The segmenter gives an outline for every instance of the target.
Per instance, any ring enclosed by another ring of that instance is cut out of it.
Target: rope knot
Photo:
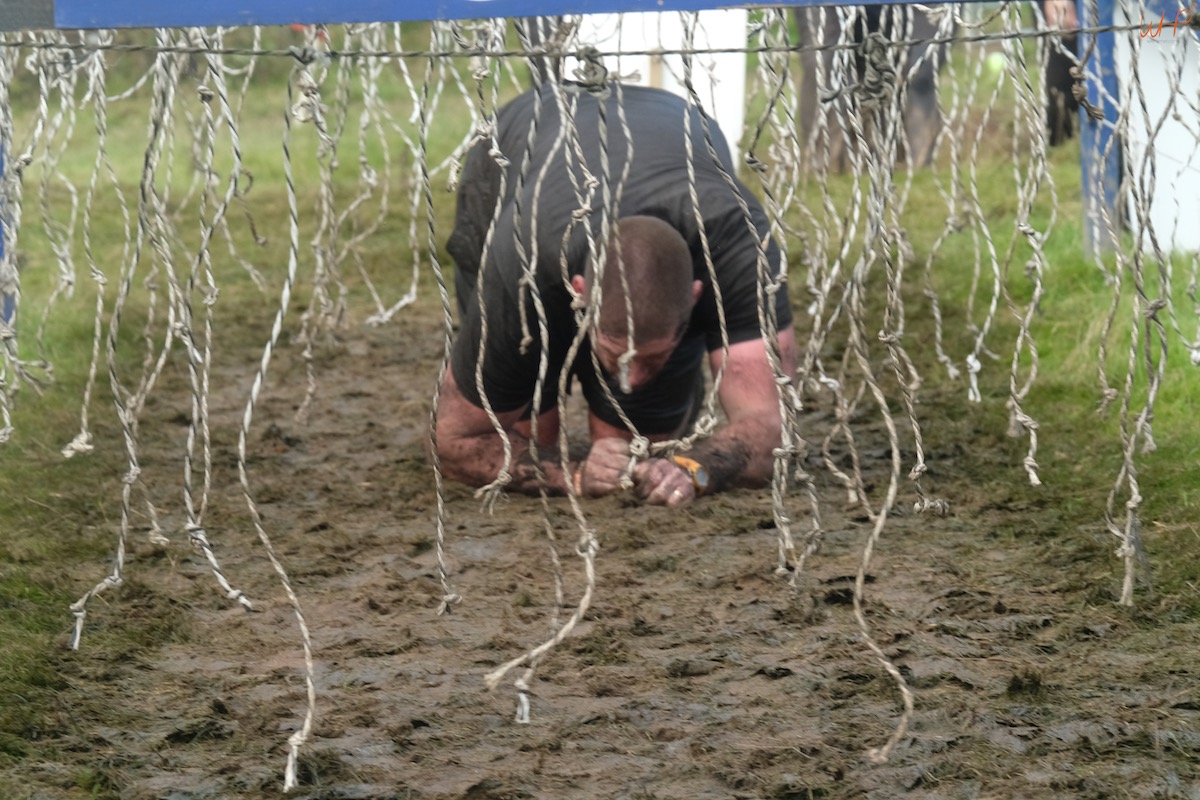
[[[922,498],[914,503],[914,512],[919,514],[931,512],[940,517],[945,517],[949,515],[950,511],[950,504],[945,500],[941,498]]]
[[[1011,422],[1012,430],[1009,435],[1020,436],[1027,432],[1036,432],[1039,428],[1039,423],[1010,401]]]
[[[92,437],[91,433],[86,431],[81,431],[61,451],[64,457],[70,458],[77,454],[89,452],[93,450]]]
[[[608,78],[608,70],[604,65],[599,52],[595,47],[588,46],[580,50],[577,56],[581,63],[573,72],[580,89],[602,99],[607,97],[609,93]]]
[[[1072,87],[1072,96],[1076,103],[1084,107],[1090,119],[1097,121],[1104,121],[1104,112],[1088,99],[1083,65],[1074,65],[1069,70],[1069,74],[1075,81]]]
[[[698,437],[706,438],[712,435],[716,428],[718,423],[716,416],[708,412],[704,412],[699,416],[694,424],[693,428]]]
[[[666,442],[655,444],[638,432],[634,431],[633,436],[628,445],[628,458],[626,466],[622,473],[619,483],[622,489],[628,490],[634,487],[633,475],[638,463],[664,452],[674,452],[672,446],[675,442]]]
[[[597,553],[599,548],[598,542],[595,537],[595,533],[594,529],[589,528],[584,531],[586,538],[586,542],[577,544],[575,548],[576,555],[582,558],[589,559],[593,559]]]
[[[494,147],[489,150],[489,157],[490,155],[499,167],[506,168],[510,165],[510,161],[498,147]]]
[[[320,100],[319,88],[310,73],[307,70],[301,73],[299,80],[301,98],[292,106],[292,114],[294,119],[302,123],[315,122],[323,116],[323,110]]]
[[[461,604],[462,598],[459,594],[453,593],[449,593],[443,596],[436,613],[439,616],[452,612],[454,605]]]
[[[639,434],[634,436],[629,445],[630,455],[634,458],[640,460],[646,458],[649,452],[649,440],[644,436]]]
[[[482,510],[486,513],[492,513],[498,500],[503,496],[504,489],[512,480],[512,475],[506,469],[502,469],[493,482],[476,490],[473,497],[482,498]]]
[[[306,67],[316,61],[319,55],[318,51],[309,46],[300,47],[294,45],[289,47],[289,52],[298,62]]]
[[[869,34],[863,42],[862,53],[865,63],[863,78],[855,88],[855,92],[859,95],[861,104],[867,108],[874,108],[883,105],[893,92],[896,82],[895,68],[890,59],[891,43],[881,32],[876,31]]]

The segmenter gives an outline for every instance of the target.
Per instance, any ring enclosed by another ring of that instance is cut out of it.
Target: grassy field
[[[40,394],[26,385],[13,400],[14,437],[0,449],[0,724],[0,766],[43,757],[42,736],[65,712],[54,700],[63,683],[61,654],[73,622],[68,607],[102,575],[113,556],[125,459],[103,352],[89,415],[97,449],[67,460],[59,453],[79,429],[80,405],[91,359],[97,284],[89,275],[82,239],[83,209],[68,248],[75,266],[74,291],[43,312],[60,276],[53,245],[72,214],[66,183],[40,170],[41,146],[24,178],[25,194],[17,254],[22,273],[21,357],[53,363],[53,379]],[[1200,555],[1195,467],[1200,453],[1200,432],[1194,424],[1200,382],[1178,337],[1168,329],[1165,356],[1134,308],[1129,254],[1105,256],[1100,265],[1084,256],[1078,146],[1071,144],[1050,154],[1048,168],[1057,198],[1042,190],[1030,221],[1041,229],[1054,214],[1053,234],[1045,241],[1045,291],[1033,319],[1040,371],[1024,407],[1039,427],[1042,502],[1054,511],[1046,525],[1102,531],[1105,500],[1122,467],[1122,430],[1147,398],[1147,365],[1166,367],[1154,409],[1155,451],[1137,453],[1143,535],[1154,584],[1141,583],[1136,602],[1182,620],[1200,615],[1200,595],[1193,566]],[[265,341],[289,256],[288,208],[282,152],[288,60],[264,59],[240,114],[239,133],[253,184],[227,214],[237,249],[267,277],[261,293],[218,242],[212,246],[222,292],[214,309],[217,341]],[[1019,313],[1033,294],[1024,266],[1030,250],[1018,243],[1002,277],[1004,292],[987,345],[998,355],[982,371],[983,411],[971,410],[964,378],[950,379],[932,356],[932,319],[921,286],[922,267],[944,223],[944,167],[915,174],[903,219],[914,254],[904,288],[908,312],[905,342],[925,377],[921,414],[928,428],[972,414],[986,418],[990,433],[961,446],[1010,449],[1011,469],[995,476],[996,484],[1027,481],[1019,463],[1025,444],[1003,442],[1009,366]],[[381,225],[342,266],[354,327],[371,311],[367,286],[356,274],[361,264],[388,303],[407,290],[414,247],[424,253],[427,219],[418,205],[414,229],[409,194],[416,164],[397,134],[416,142],[421,132],[406,91],[394,75],[381,84],[380,98],[397,122],[384,136],[368,130],[363,153],[394,189]],[[148,91],[111,106],[106,150],[118,177],[116,186],[101,172],[87,230],[97,266],[104,275],[104,336],[109,336],[112,308],[138,236],[124,226],[122,204],[137,221],[138,182],[148,142]],[[298,256],[302,275],[288,312],[291,333],[312,296],[313,239],[318,233],[322,169],[329,167],[336,208],[345,208],[362,186],[355,127],[364,92],[355,75],[346,84],[347,125],[335,167],[312,125],[296,125],[291,135],[292,165],[302,223]],[[935,256],[933,277],[945,319],[946,345],[960,367],[992,293],[987,263],[977,286],[972,280],[978,241],[969,229],[950,236]],[[1007,249],[1017,211],[1011,152],[1012,113],[1002,98],[977,165],[978,204],[1002,254]],[[160,271],[156,307],[145,285],[152,245],[146,239],[117,335],[116,364],[126,391],[137,382],[147,352],[141,331],[153,312],[154,337],[161,347],[168,286]],[[129,652],[187,631],[186,607],[165,618],[91,636],[85,645],[92,653]],[[175,124],[172,173],[160,172],[154,184],[172,210],[191,184],[192,132],[199,129],[199,104],[189,96],[179,104],[194,115]],[[81,112],[57,168],[82,196],[95,162],[97,140],[92,114]],[[1195,330],[1194,302],[1187,293],[1191,262],[1180,257],[1167,278],[1156,263],[1147,262],[1145,296],[1171,295],[1184,332]],[[431,163],[439,163],[463,140],[469,115],[448,87],[428,144]],[[177,271],[186,276],[197,259],[196,198],[175,221],[181,235],[171,247]],[[827,195],[839,210],[851,195],[853,177],[835,174],[827,183],[806,185],[802,199],[815,210]],[[434,178],[433,216],[439,248],[450,229],[452,198],[444,171]],[[36,119],[36,87],[27,79],[14,85],[12,97],[18,132],[28,132]],[[112,72],[110,93],[128,85],[151,60],[147,54],[125,54]],[[1129,414],[1116,401],[1099,414],[1101,369],[1112,387],[1131,383]],[[346,219],[336,243],[368,225],[378,207],[377,195]],[[79,774],[80,792],[108,797],[103,776]],[[332,72],[321,97],[335,120],[339,101]],[[422,305],[439,302],[428,270],[421,276]],[[1117,309],[1103,365],[1097,355],[1114,302]],[[136,585],[103,599],[114,606],[136,601]],[[231,164],[227,139],[213,168],[223,176]],[[413,58],[408,63],[418,87],[425,65]],[[803,286],[803,264],[793,261],[793,285]],[[390,141],[389,172],[384,176],[382,138]],[[168,369],[186,372],[184,360],[176,352]],[[1129,492],[1122,488],[1115,503],[1120,517]],[[194,94],[200,78],[190,78],[180,88]],[[1114,588],[1122,565],[1110,556]],[[503,95],[514,91],[510,78],[502,76]],[[1131,367],[1130,341],[1140,336]],[[879,267],[871,285],[883,287]],[[252,241],[250,220],[263,243]],[[1094,602],[1113,603],[1113,593]]]

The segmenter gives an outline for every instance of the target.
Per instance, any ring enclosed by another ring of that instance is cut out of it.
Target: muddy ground
[[[931,487],[954,504],[948,518],[912,515],[908,488],[867,569],[865,610],[872,632],[914,692],[916,713],[886,765],[868,759],[894,732],[904,709],[898,688],[861,639],[850,601],[870,523],[814,462],[827,538],[793,588],[776,574],[776,536],[767,491],[738,491],[704,499],[682,513],[643,507],[623,497],[586,502],[601,542],[595,599],[580,629],[544,659],[531,683],[531,722],[516,724],[515,671],[494,692],[484,689],[484,674],[547,637],[555,590],[539,500],[514,495],[485,515],[468,490],[448,487],[448,566],[462,605],[439,617],[433,477],[421,450],[442,338],[431,313],[413,313],[386,328],[350,330],[317,353],[319,393],[306,426],[292,419],[305,382],[298,348],[280,349],[250,435],[250,480],[269,535],[296,589],[313,638],[318,697],[315,728],[301,759],[297,798],[687,798],[1200,798],[1200,717],[1196,625],[1151,602],[1131,612],[1114,604],[1121,569],[1100,524],[1103,494],[1098,491],[1094,524],[1067,522],[1053,498],[1026,485],[1016,445],[1005,440],[1002,403],[968,409],[958,394],[925,413],[946,416],[930,435]],[[286,597],[251,524],[235,470],[236,432],[258,341],[222,361],[213,398],[216,475],[206,528],[231,582],[255,601],[251,614],[222,597],[204,560],[181,535],[178,455],[190,408],[184,367],[169,367],[145,415],[143,469],[174,543],[158,548],[147,541],[145,515],[136,518],[125,583],[93,603],[79,652],[62,651],[59,721],[37,744],[46,759],[25,762],[6,777],[11,795],[39,798],[106,796],[143,800],[280,797],[289,735],[302,723],[305,701],[300,636]],[[560,537],[568,607],[584,587],[568,504],[556,499],[550,509]],[[868,420],[860,430],[868,483],[880,497],[889,461]],[[107,520],[76,535],[114,541],[119,497],[116,481],[103,495]],[[144,630],[142,645],[102,646],[107,631]],[[99,563],[76,568],[81,594],[106,572]],[[807,418],[816,441],[829,423],[828,410],[814,407]],[[1043,462],[1068,470],[1071,460],[1048,443]],[[807,521],[801,497],[790,500],[800,530]]]

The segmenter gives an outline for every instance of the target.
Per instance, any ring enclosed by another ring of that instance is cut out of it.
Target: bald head
[[[694,304],[692,259],[686,242],[676,229],[660,219],[646,216],[631,216],[619,220],[610,242],[601,283],[602,294],[599,315],[599,331],[615,339],[628,339],[631,316],[635,343],[675,338],[687,324]],[[588,287],[594,281],[589,268]],[[626,286],[631,302],[627,303]]]

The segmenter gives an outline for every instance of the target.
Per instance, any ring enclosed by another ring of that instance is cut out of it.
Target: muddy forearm
[[[738,486],[755,488],[762,486],[769,482],[773,473],[773,449],[779,445],[779,430],[756,422],[749,422],[742,425],[730,425],[720,430],[709,439],[699,444],[686,455],[700,463],[708,474],[709,478],[708,494]]]
[[[495,481],[504,465],[504,448],[500,437],[493,432],[485,435],[455,438],[451,441],[439,444],[440,465],[446,477],[473,487],[481,487]],[[508,490],[535,495],[543,485],[551,495],[566,494],[566,484],[561,464],[558,460],[542,458],[535,462],[530,452],[530,441],[519,433],[508,431],[513,456],[507,469],[512,477],[507,486]]]

